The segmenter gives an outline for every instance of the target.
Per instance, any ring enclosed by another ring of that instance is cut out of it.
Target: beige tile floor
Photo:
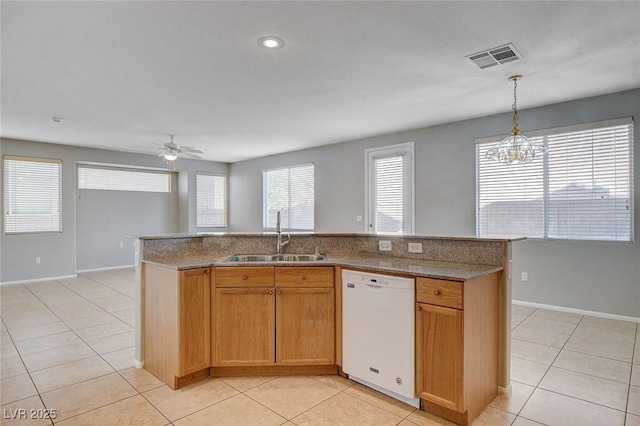
[[[450,423],[419,411],[353,382],[336,376],[208,379],[176,391],[171,390],[146,371],[134,369],[133,269],[88,273],[72,279],[0,287],[1,346],[0,367],[0,424],[53,424],[50,420],[12,420],[8,418],[19,409],[25,409],[28,416],[50,409],[56,409],[55,424],[70,425],[282,425],[446,425]],[[499,397],[475,420],[474,425],[573,425],[640,426],[640,333],[637,324],[513,305],[512,368],[513,395],[509,398]]]

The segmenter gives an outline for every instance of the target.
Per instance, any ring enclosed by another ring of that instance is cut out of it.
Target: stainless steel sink
[[[234,255],[225,260],[231,262],[270,262],[278,260],[279,255],[275,254],[276,255]]]
[[[279,261],[292,262],[296,262],[296,261],[300,262],[319,261],[323,261],[327,260],[326,255],[318,254],[284,254],[279,256]]]
[[[226,259],[227,262],[242,262],[246,263],[257,262],[318,262],[327,260],[327,256],[322,254],[280,254],[282,255],[274,254],[269,255],[253,254],[236,254]]]

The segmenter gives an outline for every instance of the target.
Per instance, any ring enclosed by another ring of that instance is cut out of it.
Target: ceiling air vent
[[[466,56],[468,58],[476,64],[480,69],[484,69],[514,61],[522,58],[522,57],[515,48],[516,47],[510,43],[505,45],[479,52]]]

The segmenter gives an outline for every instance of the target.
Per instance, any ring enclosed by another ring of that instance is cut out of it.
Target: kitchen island
[[[136,350],[137,365],[146,367],[174,388],[210,375],[325,374],[341,372],[341,272],[342,268],[417,278],[416,306],[416,349],[419,393],[423,408],[464,425],[480,411],[468,406],[478,392],[478,380],[468,376],[472,370],[487,370],[492,394],[509,394],[509,335],[510,281],[508,275],[512,240],[428,237],[394,237],[354,234],[314,234],[294,235],[287,253],[312,253],[318,250],[327,255],[326,261],[298,262],[231,262],[227,260],[232,254],[272,253],[275,240],[274,234],[224,234],[220,235],[147,237],[138,240],[139,272],[139,331]],[[377,242],[382,239],[391,241],[391,252],[379,252]],[[444,360],[442,353],[461,361],[452,367],[438,364]],[[422,244],[422,253],[408,253],[408,242]],[[470,328],[483,322],[489,321],[487,330]],[[308,327],[286,328],[290,324],[308,324]],[[471,340],[471,330],[484,335]],[[447,350],[433,354],[434,345]],[[471,352],[483,353],[487,359],[480,359]],[[450,380],[459,380],[453,388]],[[483,398],[478,406],[488,403]],[[433,371],[445,372],[434,376]]]

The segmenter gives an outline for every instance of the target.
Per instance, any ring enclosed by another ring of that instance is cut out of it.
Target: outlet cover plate
[[[422,253],[422,243],[408,243],[408,252],[411,253]]]
[[[392,249],[391,241],[385,240],[379,240],[379,250],[382,251],[391,251]]]

